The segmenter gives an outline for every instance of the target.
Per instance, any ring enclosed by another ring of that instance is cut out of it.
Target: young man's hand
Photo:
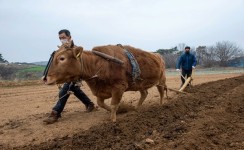
[[[192,66],[192,69],[195,69],[195,66]]]

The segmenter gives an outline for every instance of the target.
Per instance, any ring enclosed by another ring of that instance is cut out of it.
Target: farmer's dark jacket
[[[192,70],[192,66],[196,67],[194,66],[196,66],[196,58],[193,54],[189,53],[186,53],[182,54],[178,60],[176,68],[179,69],[180,69],[181,66],[183,70]]]

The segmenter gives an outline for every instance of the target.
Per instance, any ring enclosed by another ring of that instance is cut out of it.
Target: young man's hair
[[[64,34],[69,37],[70,35],[70,31],[66,29],[63,29],[59,31],[58,34],[66,33]]]

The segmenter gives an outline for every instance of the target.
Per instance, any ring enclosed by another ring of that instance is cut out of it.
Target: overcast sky
[[[76,45],[81,45],[86,49],[91,50],[94,46],[120,43],[134,46],[149,51],[155,51],[161,48],[171,48],[181,43],[194,47],[201,45],[209,46],[214,44],[219,41],[226,41],[234,42],[242,48],[244,48],[244,0],[0,0],[0,53],[2,53],[4,58],[10,62],[26,62],[47,61],[52,51],[57,49],[57,45],[61,45],[58,36],[59,29],[70,29],[72,37]]]

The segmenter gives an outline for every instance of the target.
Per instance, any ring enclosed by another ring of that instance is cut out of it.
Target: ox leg
[[[164,104],[163,103],[164,91],[164,89],[165,87],[161,85],[157,85],[157,88],[160,95],[160,105]],[[166,92],[167,92],[167,91],[166,90]]]
[[[116,122],[116,113],[118,109],[119,105],[118,104],[116,105],[111,105],[111,118],[112,122]]]
[[[146,90],[141,90],[140,92],[141,96],[139,101],[136,107],[137,110],[142,104],[146,98],[148,94],[148,91]]]
[[[107,111],[111,111],[111,108],[107,105],[104,103],[104,99],[99,97],[97,97],[97,102],[98,106],[100,106],[102,108],[106,109]]]
[[[112,95],[111,106],[111,118],[112,122],[116,122],[116,113],[118,109],[120,101],[121,101],[122,96],[124,92],[125,91],[117,90],[119,91],[115,90],[117,91],[113,91]]]

